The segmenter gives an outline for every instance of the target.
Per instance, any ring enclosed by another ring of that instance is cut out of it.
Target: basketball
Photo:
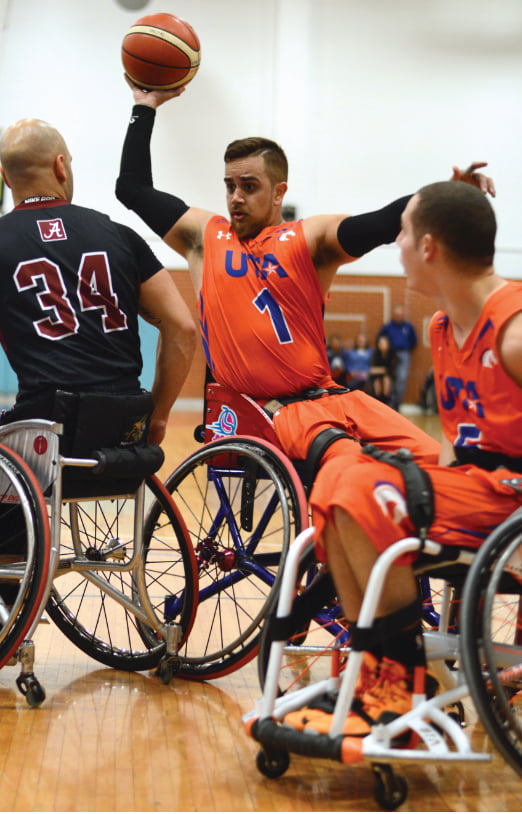
[[[127,31],[123,39],[121,53],[122,62],[127,76],[138,86],[150,90],[169,90],[186,84],[194,78],[200,63],[200,43],[197,34],[189,24],[177,16],[167,13],[157,13],[140,18]]]

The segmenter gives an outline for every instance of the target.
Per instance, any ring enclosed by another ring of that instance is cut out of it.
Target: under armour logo
[[[219,239],[226,238],[224,239],[229,240],[231,239],[231,235],[230,232],[224,232],[221,230],[219,230],[217,234],[217,239]]]
[[[67,237],[61,217],[53,220],[37,221],[41,239],[44,241],[49,241],[66,240]]]

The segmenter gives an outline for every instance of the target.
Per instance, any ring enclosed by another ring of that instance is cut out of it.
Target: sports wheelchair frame
[[[269,416],[251,399],[214,382],[206,385],[203,425],[196,430],[196,438],[205,444],[179,465],[164,483],[183,517],[196,557],[199,584],[197,619],[190,636],[173,656],[162,659],[158,669],[160,677],[167,683],[173,673],[190,678],[209,679],[225,675],[237,669],[256,656],[262,622],[272,602],[273,590],[280,578],[282,564],[292,540],[309,523],[305,489],[294,465],[281,450]]]
[[[348,646],[347,627],[342,618],[323,615],[338,603],[328,571],[314,562],[312,541],[314,529],[306,529],[296,538],[287,557],[275,612],[265,620],[260,646],[259,669],[263,695],[254,709],[243,716],[247,732],[262,745],[257,757],[258,770],[269,778],[279,777],[288,769],[291,753],[339,761],[346,764],[369,762],[375,775],[375,799],[386,810],[396,809],[407,797],[407,781],[391,768],[395,761],[487,761],[490,755],[474,752],[462,727],[462,700],[470,693],[479,717],[494,744],[517,773],[522,777],[522,510],[517,510],[490,535],[477,553],[461,550],[456,571],[455,548],[448,552],[452,561],[449,571],[444,562],[444,547],[426,540],[416,570],[445,579],[438,628],[423,631],[429,671],[438,680],[439,692],[430,698],[420,693],[414,696],[412,710],[386,724],[375,725],[368,736],[358,739],[342,737],[343,726],[353,699],[363,653]],[[422,548],[417,537],[400,541],[379,556],[370,578],[357,624],[360,634],[371,627],[388,568],[400,555]],[[318,734],[310,728],[300,731],[283,722],[286,713],[306,706],[322,692],[338,692],[329,735]],[[458,617],[450,614],[451,581],[461,583],[463,563],[465,578]],[[397,747],[397,738],[407,733],[408,743]]]
[[[127,449],[107,447],[84,457],[60,453],[63,425],[50,421],[34,420],[11,423],[0,428],[0,666],[21,662],[22,668],[17,684],[31,706],[38,706],[46,696],[33,671],[34,649],[31,637],[44,609],[66,636],[88,655],[109,666],[127,670],[152,669],[165,654],[175,653],[188,635],[195,618],[197,596],[195,555],[182,517],[166,489],[153,473],[163,463],[161,449],[136,444]],[[111,419],[105,415],[103,426]]]
[[[264,618],[274,606],[286,556],[291,542],[299,532],[309,526],[307,495],[313,476],[311,462],[289,460],[280,447],[271,419],[251,398],[211,381],[205,387],[204,424],[196,429],[196,439],[205,443],[201,449],[188,456],[166,480],[165,485],[182,514],[196,554],[199,583],[197,619],[190,636],[176,653],[163,659],[158,668],[159,676],[167,683],[174,673],[190,678],[209,679],[225,676],[256,657]],[[323,610],[323,617],[333,622],[339,615],[338,606]],[[426,607],[426,613],[439,620],[434,610]],[[426,579],[423,590],[429,598],[429,583]]]

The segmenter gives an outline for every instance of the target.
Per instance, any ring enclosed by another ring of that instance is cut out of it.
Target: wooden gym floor
[[[275,781],[262,777],[255,767],[256,744],[244,734],[240,715],[251,708],[260,694],[254,662],[226,678],[202,684],[174,679],[168,687],[152,674],[119,672],[103,667],[76,649],[52,624],[41,625],[36,632],[36,673],[48,695],[40,709],[30,709],[14,685],[19,668],[5,667],[0,673],[0,811],[279,811],[374,811],[373,776],[368,766],[346,767],[339,764],[292,756],[289,772]],[[521,779],[495,754],[491,764],[405,765],[399,769],[409,782],[409,796],[400,811],[519,811],[522,800]],[[199,414],[174,412],[168,438],[165,474],[196,446],[191,432],[199,420]],[[467,710],[474,742],[484,750],[491,748],[469,704]],[[437,417],[423,419],[429,432],[438,433]]]

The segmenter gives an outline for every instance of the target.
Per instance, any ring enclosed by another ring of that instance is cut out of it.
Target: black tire
[[[281,566],[291,542],[308,522],[307,506],[303,487],[291,462],[274,445],[245,437],[230,437],[207,444],[187,458],[171,475],[165,483],[184,519],[196,554],[199,573],[199,589],[197,618],[191,635],[181,650],[181,676],[199,679],[217,678],[236,670],[256,655],[261,625],[270,607],[281,576]]]
[[[256,765],[260,773],[269,778],[274,779],[283,775],[287,770],[290,764],[290,758],[287,752],[268,752],[261,750],[257,753],[256,760]]]
[[[408,784],[405,778],[401,775],[397,775],[388,767],[382,767],[388,770],[380,774],[376,774],[376,780],[374,790],[375,801],[385,810],[394,811],[406,800],[408,793]]]
[[[47,510],[40,486],[32,471],[16,453],[0,445],[0,595],[5,604],[3,618],[0,622],[0,667],[7,663],[14,654],[41,611],[44,603],[50,562],[50,532]]]
[[[514,770],[522,777],[522,515],[509,518],[492,533],[477,553],[465,584],[461,616],[462,656],[466,679],[480,719],[494,744]]]
[[[165,618],[164,607],[167,593],[177,607],[170,619],[180,624],[183,638],[188,635],[195,616],[196,584],[195,558],[178,514],[170,496],[155,476],[146,479],[146,506],[154,506],[155,516],[154,521],[147,518],[144,525],[144,554],[137,567],[128,571],[96,570],[96,560],[125,563],[132,552],[134,501],[126,498],[97,500],[70,504],[69,512],[63,512],[60,557],[82,556],[92,562],[92,570],[102,581],[101,587],[88,580],[86,571],[61,568],[54,582],[47,608],[50,617],[70,640],[89,656],[110,667],[130,671],[154,669],[165,652],[165,643],[158,632]],[[108,593],[112,588],[136,604],[144,590],[157,618],[157,629],[150,629],[126,607]]]
[[[337,650],[340,659],[344,662],[348,652],[350,637],[349,625],[343,617],[330,574],[323,566],[318,566],[314,556],[313,544],[306,549],[299,566],[295,596],[291,613],[291,629],[286,630],[287,637],[278,680],[279,695],[322,678],[329,674],[333,649]],[[264,689],[272,644],[279,638],[278,625],[272,614],[266,618],[261,634],[257,664],[260,687]]]

